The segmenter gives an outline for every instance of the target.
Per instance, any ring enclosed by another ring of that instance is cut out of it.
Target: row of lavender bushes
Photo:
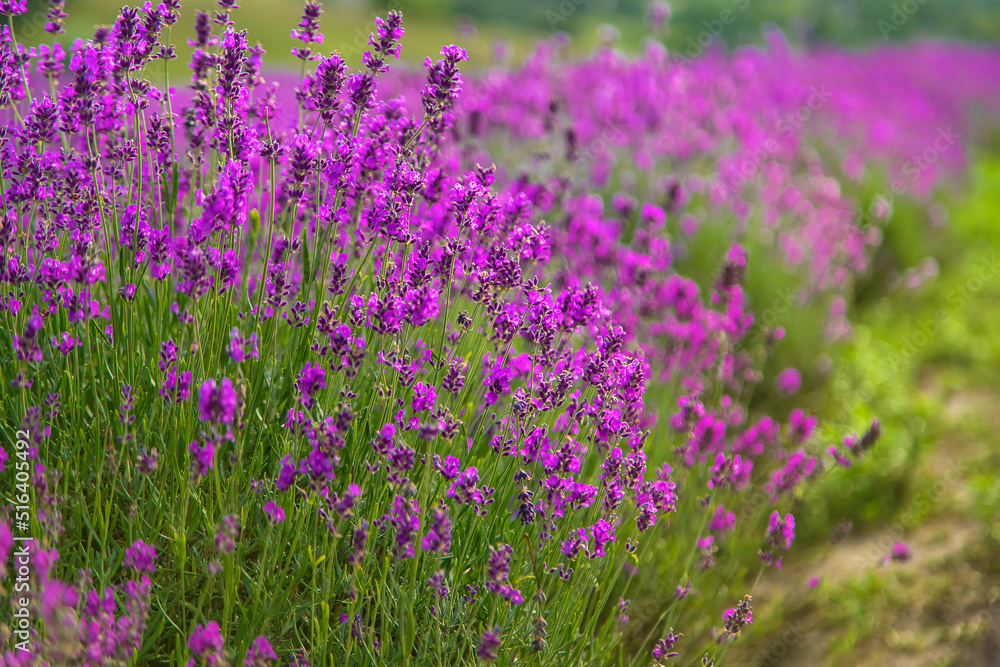
[[[762,371],[785,333],[777,322],[756,323],[744,283],[756,257],[765,266],[808,264],[798,279],[804,297],[833,295],[863,269],[885,214],[860,217],[820,153],[833,150],[849,176],[912,151],[913,130],[933,121],[962,123],[962,108],[979,99],[996,56],[940,48],[927,53],[968,74],[922,88],[903,76],[926,65],[921,59],[794,55],[780,48],[680,64],[654,46],[633,60],[606,50],[577,65],[558,61],[559,40],[547,42],[516,72],[495,71],[464,83],[462,48],[448,45],[421,75],[389,70],[404,33],[398,13],[380,20],[360,71],[321,49],[320,6],[308,1],[295,35],[304,75],[265,82],[263,52],[233,25],[234,0],[196,18],[190,86],[171,94],[164,82],[179,1],[123,9],[114,25],[71,47],[23,48],[12,30],[25,2],[5,0],[0,62],[3,282],[3,447],[0,451],[0,584],[9,603],[0,610],[5,665],[582,664],[718,661],[753,618],[748,592],[764,567],[779,566],[796,533],[789,505],[796,489],[873,446],[877,424],[831,442],[815,437],[816,420],[799,409],[779,418],[750,409],[755,388],[768,385],[793,396],[802,380],[794,368],[769,378]],[[858,75],[829,83],[830,101],[805,122],[775,125],[809,102],[805,79],[844,67]],[[909,97],[896,118],[888,118],[872,95],[879,73]],[[944,159],[919,172],[921,190],[937,183]],[[65,14],[57,0],[46,28],[58,36]],[[805,131],[818,126],[846,146]]]

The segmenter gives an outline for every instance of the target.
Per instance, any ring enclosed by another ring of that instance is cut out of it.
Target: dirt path
[[[853,534],[824,549],[788,557],[783,572],[771,572],[762,581],[754,598],[759,607],[755,613],[765,633],[740,647],[737,641],[726,657],[727,666],[857,665],[867,667],[913,667],[931,665],[1000,666],[1000,604],[989,605],[989,580],[976,568],[976,558],[970,551],[982,531],[981,524],[967,515],[973,500],[967,481],[990,453],[989,443],[974,437],[964,425],[975,418],[994,433],[1000,433],[1000,396],[989,392],[968,390],[952,392],[945,390],[933,371],[921,380],[917,389],[941,408],[942,433],[948,433],[924,454],[919,469],[934,482],[917,491],[908,507],[929,507],[929,516],[901,514],[898,521],[860,534]],[[908,562],[884,562],[895,541],[905,541],[913,554]],[[818,589],[809,588],[813,577],[821,580]]]

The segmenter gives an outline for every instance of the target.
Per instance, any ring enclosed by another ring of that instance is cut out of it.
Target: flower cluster
[[[577,65],[562,64],[547,42],[518,71],[463,78],[464,48],[449,44],[419,73],[392,70],[405,30],[396,11],[376,21],[361,68],[353,73],[339,54],[322,54],[321,4],[309,0],[293,31],[302,74],[262,77],[262,53],[236,25],[238,4],[220,0],[214,15],[195,13],[189,86],[179,89],[145,78],[176,53],[167,36],[180,15],[177,0],[122,9],[115,23],[68,47],[24,49],[5,27],[0,46],[0,147],[3,345],[5,408],[27,434],[16,464],[31,460],[38,539],[32,548],[33,605],[44,618],[46,633],[26,639],[39,664],[122,664],[141,648],[142,661],[199,665],[268,665],[295,650],[297,666],[319,656],[438,656],[446,653],[509,663],[529,644],[544,663],[584,651],[600,663],[645,612],[628,601],[636,576],[668,568],[678,607],[728,553],[727,542],[827,467],[816,449],[817,420],[796,409],[788,418],[753,413],[745,399],[763,380],[764,358],[781,335],[754,319],[747,276],[774,251],[803,268],[806,297],[839,288],[866,266],[879,224],[858,225],[835,177],[803,146],[805,131],[769,138],[766,128],[807,97],[802,68],[825,72],[868,65],[814,55],[797,62],[758,52],[680,65],[655,46],[633,61],[606,50]],[[879,130],[853,111],[882,97],[844,85],[831,97],[829,115],[854,121],[842,132]],[[912,148],[902,132],[849,145],[843,168]],[[794,518],[772,512],[762,559],[777,566],[794,538]],[[699,230],[714,223],[726,230],[705,271],[684,268]],[[132,544],[110,565],[83,552],[126,536]],[[748,597],[725,616],[727,638],[752,622]],[[768,382],[792,400],[803,381],[791,368]],[[63,582],[80,559],[99,567],[100,592],[85,572],[74,585]],[[659,558],[667,539],[691,556],[683,571]],[[878,422],[844,447],[858,457],[879,438]],[[760,517],[747,517],[736,504],[749,492],[762,493]],[[0,564],[13,548],[10,518],[0,514]],[[673,630],[652,649],[658,663],[676,656]],[[59,495],[67,489],[80,509],[63,526]],[[171,594],[150,605],[153,580],[167,572]],[[52,2],[49,33],[60,34],[64,4]],[[986,81],[992,60],[969,56],[969,68]],[[552,151],[522,162],[517,151],[535,151],[541,138]],[[627,150],[645,179],[617,164]],[[4,2],[0,14],[20,15],[24,2]],[[661,26],[670,12],[657,4],[650,16]],[[0,448],[0,473],[7,474],[9,454]],[[696,173],[705,162],[717,165],[713,176]],[[24,664],[7,651],[0,662]],[[931,183],[934,167],[913,188]]]

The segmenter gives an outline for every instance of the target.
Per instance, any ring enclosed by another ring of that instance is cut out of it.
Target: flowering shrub
[[[0,47],[0,140],[4,414],[21,428],[0,453],[0,479],[17,501],[0,516],[0,585],[24,585],[28,624],[4,608],[0,620],[14,631],[3,664],[334,664],[603,663],[627,649],[636,662],[700,655],[704,640],[714,657],[753,620],[741,589],[748,569],[780,564],[794,537],[794,518],[771,508],[835,460],[845,462],[874,444],[878,427],[829,455],[814,440],[815,419],[798,410],[784,423],[748,410],[749,390],[761,381],[760,361],[783,334],[770,327],[763,342],[746,340],[754,321],[743,285],[749,256],[742,245],[726,242],[708,287],[677,272],[668,227],[690,193],[665,180],[663,206],[618,194],[607,212],[596,189],[610,177],[612,162],[587,154],[590,177],[542,180],[487,161],[487,145],[469,145],[477,123],[509,122],[517,137],[536,137],[551,121],[542,84],[504,83],[462,104],[464,50],[448,45],[427,66],[420,86],[405,98],[385,95],[410,79],[385,77],[405,35],[399,13],[380,19],[359,72],[321,50],[320,5],[309,1],[293,34],[304,70],[290,101],[262,77],[263,51],[232,24],[233,0],[196,17],[189,90],[158,87],[145,77],[175,55],[167,36],[180,11],[177,0],[123,9],[114,25],[71,47],[27,51],[5,26]],[[857,230],[833,244],[811,274],[819,289],[862,267],[867,234]],[[631,608],[641,569],[669,569],[669,592]],[[670,114],[635,103],[634,116],[666,143],[682,140]],[[578,77],[619,77],[621,64],[601,54]],[[692,160],[711,147],[708,133],[699,130],[678,149]],[[803,178],[817,197],[841,212],[830,180]],[[830,232],[822,215],[818,230],[790,227],[787,247]],[[564,133],[567,160],[593,138],[574,126]],[[776,381],[789,394],[802,382],[794,368]],[[49,32],[61,32],[62,3],[53,3]],[[14,535],[31,536],[25,557],[15,554]],[[24,3],[0,3],[8,17],[24,11]],[[671,99],[684,100],[684,81],[673,81]],[[503,114],[526,98],[520,121]],[[642,68],[666,64],[655,51]],[[593,113],[615,115],[596,98]],[[537,59],[520,75],[531,83]]]

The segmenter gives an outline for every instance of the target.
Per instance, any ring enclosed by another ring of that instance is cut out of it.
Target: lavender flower
[[[214,621],[209,621],[206,625],[197,624],[188,641],[188,648],[196,655],[202,658],[205,663],[213,665],[224,664],[223,646],[224,642],[219,624]]]
[[[416,502],[398,494],[395,499],[391,518],[391,522],[396,532],[396,543],[394,549],[394,556],[402,559],[415,557],[414,546],[414,540],[420,528],[419,508]]]
[[[652,650],[653,659],[659,664],[666,660],[679,656],[678,652],[672,650],[677,642],[684,635],[680,634],[675,635],[671,628],[666,637],[659,639]]]
[[[192,456],[191,465],[191,473],[195,480],[207,475],[209,469],[214,469],[214,464],[215,446],[210,440],[206,440],[203,445],[199,445],[197,441],[193,441],[188,448]]]
[[[768,565],[772,565],[779,569],[781,568],[781,558],[774,559],[775,551],[786,551],[790,548],[795,536],[795,526],[794,517],[788,513],[783,519],[778,512],[773,512],[769,519],[766,548],[760,552],[761,559]]]
[[[414,412],[422,412],[433,408],[435,402],[436,394],[434,387],[421,382],[414,384],[413,391],[412,407]]]
[[[441,553],[445,553],[449,551],[451,547],[451,535],[452,525],[449,516],[449,511],[446,505],[440,505],[442,506],[433,508],[431,517],[430,526],[421,543],[421,548],[425,551]]]
[[[215,551],[221,554],[232,554],[235,547],[235,543],[239,533],[240,527],[238,519],[235,515],[228,515],[223,518],[215,537]]]
[[[750,603],[753,598],[749,595],[745,595],[744,599],[733,608],[726,611],[723,616],[726,621],[725,630],[728,636],[738,635],[740,631],[753,623],[752,611],[752,607]]]
[[[303,368],[301,372],[297,375],[296,386],[301,398],[301,402],[306,409],[311,409],[316,406],[315,396],[321,389],[326,389],[326,370],[317,364],[309,362]]]
[[[797,392],[801,386],[801,374],[796,368],[786,368],[778,375],[775,381],[777,388],[784,394],[791,395]]]
[[[910,548],[907,544],[900,542],[895,542],[892,547],[889,554],[884,558],[885,562],[893,561],[894,562],[908,562],[912,557],[912,552]]]
[[[492,631],[487,630],[482,633],[480,644],[476,653],[481,660],[488,662],[495,662],[498,658],[498,653],[501,643],[499,628],[495,627]]]
[[[0,14],[4,14],[8,16],[14,16],[22,14],[27,11],[26,0],[4,0],[0,2]]]
[[[320,3],[312,0],[307,0],[304,7],[302,17],[296,29],[291,29],[291,37],[303,42],[305,46],[293,48],[291,52],[297,58],[301,60],[314,60],[321,57],[319,53],[314,53],[310,45],[323,43],[324,36],[319,30],[319,19],[322,13],[322,7]]]
[[[260,636],[255,639],[248,650],[246,658],[244,662],[244,667],[270,667],[278,661],[278,657],[272,646],[266,637]]]
[[[371,35],[369,39],[369,45],[375,47],[373,51],[366,51],[363,55],[363,64],[374,74],[388,71],[389,67],[385,63],[385,58],[390,55],[398,59],[400,55],[401,45],[400,41],[405,32],[402,26],[402,15],[396,11],[390,11],[386,19],[376,16],[376,33]]]
[[[137,540],[126,551],[126,556],[123,565],[131,568],[138,572],[146,572],[153,573],[155,570],[154,562],[157,557],[157,551],[154,547],[145,543],[141,540]]]
[[[462,78],[458,70],[458,63],[468,59],[466,51],[459,47],[451,45],[443,48],[441,52],[443,58],[434,62],[428,57],[424,65],[428,68],[427,82],[421,94],[424,108],[425,118],[434,132],[440,133],[453,122],[452,103],[461,91]]]
[[[273,501],[269,501],[264,505],[263,510],[267,516],[271,524],[274,525],[281,523],[285,520],[285,511]]]
[[[205,381],[200,388],[199,397],[199,417],[202,421],[229,424],[233,422],[238,405],[238,398],[232,383],[228,378],[223,378],[221,382],[211,379]]]

